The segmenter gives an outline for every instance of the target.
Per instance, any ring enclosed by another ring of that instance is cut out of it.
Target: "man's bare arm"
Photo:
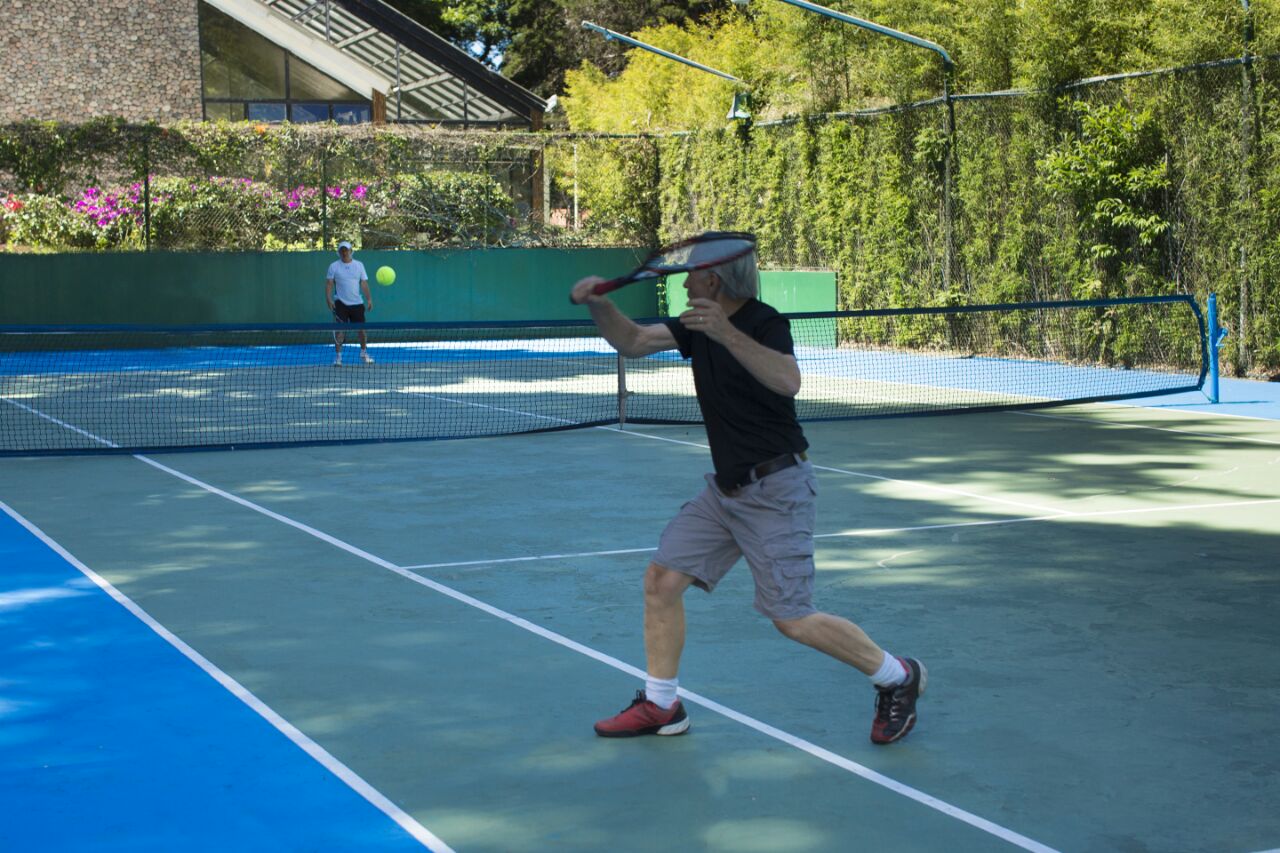
[[[675,337],[664,324],[642,325],[636,323],[621,312],[613,302],[606,297],[592,294],[589,289],[604,279],[589,277],[576,283],[573,290],[574,301],[587,304],[593,320],[606,340],[622,355],[628,357],[640,357],[676,347]]]

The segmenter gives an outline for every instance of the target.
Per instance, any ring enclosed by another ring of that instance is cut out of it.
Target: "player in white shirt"
[[[326,301],[337,322],[364,324],[366,311],[374,309],[366,271],[362,263],[352,258],[352,246],[348,241],[341,241],[338,246],[339,260],[330,264],[326,276]],[[341,356],[345,333],[339,332],[335,334],[335,367],[342,364]],[[366,363],[372,363],[373,359],[367,351],[367,334],[361,329],[359,336],[362,360]]]

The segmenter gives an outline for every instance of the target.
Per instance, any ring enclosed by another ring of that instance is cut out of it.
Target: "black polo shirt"
[[[808,445],[796,417],[794,399],[767,389],[723,346],[700,332],[690,331],[674,317],[665,321],[675,338],[681,355],[691,360],[697,396],[702,412],[717,478],[722,484],[740,484],[748,481],[751,467],[780,455],[805,451]],[[752,298],[729,317],[731,324],[752,339],[768,348],[790,355],[795,353],[788,321],[773,308]]]

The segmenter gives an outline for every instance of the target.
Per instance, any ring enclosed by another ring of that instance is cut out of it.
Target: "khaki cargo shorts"
[[[776,620],[794,620],[817,612],[811,602],[815,572],[814,537],[816,482],[811,463],[803,462],[752,482],[729,498],[717,488],[712,474],[706,475],[707,488],[682,507],[663,532],[653,563],[693,578],[696,585],[710,593],[741,556],[746,558],[755,582],[754,607],[766,617]]]

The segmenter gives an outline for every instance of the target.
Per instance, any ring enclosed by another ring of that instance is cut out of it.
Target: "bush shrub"
[[[151,246],[160,249],[213,250],[274,250],[323,248],[326,229],[330,244],[341,238],[371,245],[387,246],[495,243],[514,227],[515,204],[492,177],[468,173],[432,172],[319,187],[299,185],[283,191],[255,180],[217,176],[205,178],[164,177],[151,181],[150,228]],[[38,251],[97,249],[139,249],[145,246],[143,185],[107,188],[93,186],[68,199],[33,193],[7,196],[0,212],[0,241]]]

